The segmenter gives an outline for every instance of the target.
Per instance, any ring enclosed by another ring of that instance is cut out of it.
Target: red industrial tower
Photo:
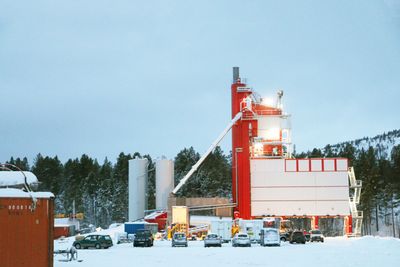
[[[251,152],[251,139],[257,138],[258,126],[258,121],[254,115],[281,116],[283,111],[279,108],[266,106],[259,103],[261,99],[255,99],[252,89],[243,83],[239,75],[239,68],[234,66],[233,83],[231,87],[232,111],[232,119],[241,111],[243,114],[241,119],[232,128],[232,189],[234,202],[237,203],[236,216],[240,216],[240,218],[247,219],[251,219],[251,200],[250,195],[251,191],[250,184],[250,159],[255,153],[254,148]],[[260,154],[272,158],[279,158],[283,156],[282,130],[279,128],[278,138],[267,140],[258,147],[262,150]]]
[[[353,219],[356,219],[356,234],[360,235],[362,219],[362,213],[356,209],[360,196],[361,182],[356,180],[353,169],[349,168],[347,159],[342,158],[316,159],[294,159],[291,154],[291,132],[289,120],[290,116],[283,111],[282,101],[283,91],[279,91],[274,103],[261,98],[239,77],[239,67],[233,67],[233,82],[231,87],[232,113],[233,124],[232,129],[232,187],[233,201],[236,205],[235,212],[235,218],[249,219],[267,216],[296,217],[312,218],[312,228],[318,228],[319,217],[344,218],[346,234],[352,234]],[[241,118],[236,120],[238,113],[241,113]],[[350,189],[355,190],[350,198]]]

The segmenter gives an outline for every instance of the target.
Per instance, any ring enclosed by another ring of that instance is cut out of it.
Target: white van
[[[260,232],[260,245],[263,246],[280,246],[280,242],[281,243],[279,230],[274,228],[262,228]]]

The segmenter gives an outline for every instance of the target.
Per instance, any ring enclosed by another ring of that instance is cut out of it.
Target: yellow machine
[[[172,239],[174,233],[177,232],[182,232],[188,235],[189,217],[189,209],[185,206],[173,206],[172,209],[172,219],[171,226],[168,227],[168,234],[167,236],[169,240]]]
[[[176,232],[188,234],[188,228],[186,224],[176,224],[174,225],[170,225],[172,226],[168,227],[168,234],[167,236],[168,240],[171,240],[173,236]]]
[[[234,219],[234,222],[232,226],[231,232],[231,236],[234,237],[238,232],[239,234],[240,229],[238,224],[236,219],[235,221]]]

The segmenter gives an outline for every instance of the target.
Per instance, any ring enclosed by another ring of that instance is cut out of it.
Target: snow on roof
[[[23,184],[25,183],[25,178],[23,174],[19,171],[0,171],[0,186],[13,186]],[[22,173],[24,173],[27,179],[28,184],[38,183],[38,179],[37,178],[32,172],[25,171]]]
[[[155,212],[154,212],[150,214],[145,216],[145,219],[155,219],[159,216],[165,214],[166,212],[157,211]]]
[[[69,225],[70,219],[68,218],[55,218],[54,220],[56,225]]]
[[[126,222],[123,224],[148,224],[153,225],[158,223],[151,223],[144,221],[135,221],[133,222]]]
[[[11,188],[0,188],[0,197],[6,198],[29,198],[33,197],[38,198],[54,198],[54,196],[52,193],[48,192],[33,192],[29,193],[19,189]]]
[[[69,227],[72,225],[68,224],[54,224],[54,227],[61,227],[59,228],[64,227]]]

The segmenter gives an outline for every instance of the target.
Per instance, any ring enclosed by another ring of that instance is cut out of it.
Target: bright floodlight
[[[262,104],[265,106],[273,107],[274,105],[274,99],[272,98],[263,98],[262,100]]]
[[[278,128],[271,128],[266,130],[266,136],[265,136],[267,140],[280,140],[280,129]]]

